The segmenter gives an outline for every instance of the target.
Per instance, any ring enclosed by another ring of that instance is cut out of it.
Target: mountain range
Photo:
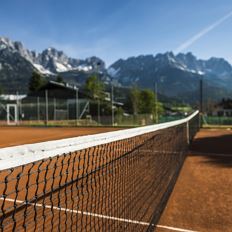
[[[158,92],[169,97],[175,97],[188,102],[194,102],[198,101],[199,83],[200,78],[204,80],[204,88],[207,98],[218,99],[231,96],[232,88],[232,65],[223,58],[211,58],[207,60],[198,59],[191,53],[184,54],[182,53],[175,55],[171,52],[155,55],[142,55],[125,59],[120,59],[107,68],[103,60],[94,56],[83,60],[68,57],[64,52],[51,48],[46,49],[40,53],[26,49],[21,42],[14,42],[9,39],[4,37],[0,37],[0,84],[6,93],[14,93],[17,91],[26,92],[29,80],[33,70],[45,75],[49,79],[54,78],[58,74],[63,76],[64,80],[71,83],[81,85],[85,82],[86,78],[94,73],[98,73],[104,82],[109,83],[113,80],[114,85],[125,87],[137,86],[143,88],[147,88],[154,89],[156,84],[158,87]]]
[[[0,37],[0,83],[3,87],[5,92],[15,93],[16,90],[26,92],[28,87],[28,83],[32,73],[32,71],[36,71],[48,77],[52,77],[60,73],[64,74],[68,72],[73,72],[78,74],[83,73],[88,74],[94,72],[99,72],[105,70],[105,63],[100,59],[96,57],[91,57],[84,60],[71,58],[64,54],[64,52],[51,48],[46,49],[40,53],[37,54],[35,51],[31,51],[27,49],[23,46],[21,42],[14,42],[9,39],[4,37]]]
[[[223,97],[230,97],[232,92],[232,65],[223,58],[212,58],[205,60],[198,59],[191,53],[174,55],[171,51],[163,54],[157,54],[156,56],[150,55],[143,55],[136,57],[131,57],[125,60],[120,59],[113,64],[108,68],[108,73],[123,86],[133,86],[131,85],[139,86],[143,88],[149,88],[154,89],[157,83],[159,93],[161,93],[166,96],[178,98],[188,102],[194,102],[198,101],[199,93],[199,83],[202,78],[204,84],[203,88],[204,88],[205,99],[219,100]]]

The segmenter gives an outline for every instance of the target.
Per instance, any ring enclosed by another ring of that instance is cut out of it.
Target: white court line
[[[73,210],[65,208],[48,205],[45,205],[37,203],[28,203],[28,205],[39,207],[41,207],[51,209],[51,208],[56,210],[68,212],[80,214],[88,216],[90,216],[107,219],[118,221],[127,222],[135,224],[146,225],[146,226],[151,224],[147,222],[144,222],[135,220],[119,218],[105,215],[93,213],[82,211],[77,210]],[[16,202],[14,199],[6,198],[5,201],[12,202],[21,203],[25,204],[25,202],[20,200],[16,200]],[[4,200],[4,198],[0,198],[0,200]]]
[[[179,154],[183,152],[181,151],[173,151],[169,150],[171,151],[165,150],[155,150],[143,149],[139,148],[138,151],[139,152],[152,153],[167,154]],[[119,151],[120,152],[128,152],[128,150],[126,149],[114,149],[110,148],[112,149],[100,148],[96,148],[96,150],[111,151],[113,150],[115,152]]]
[[[196,232],[198,231],[189,230],[180,228],[167,226],[161,225],[156,225],[157,228],[162,228],[174,231],[185,232]]]
[[[68,212],[85,215],[88,216],[96,217],[106,219],[118,221],[125,222],[147,226],[151,225],[150,224],[149,222],[146,222],[128,219],[121,218],[115,217],[99,214],[82,211],[77,210],[73,210],[65,208],[48,205],[46,205],[35,203],[29,203],[28,205],[50,209],[52,208],[53,209],[61,211]],[[185,232],[196,232],[198,231],[189,230],[173,227],[161,225],[156,225],[157,228],[162,228],[174,231]],[[22,203],[25,204],[25,202],[20,200],[16,200],[8,198],[5,198],[5,199],[1,197],[0,200],[4,200],[10,202]]]

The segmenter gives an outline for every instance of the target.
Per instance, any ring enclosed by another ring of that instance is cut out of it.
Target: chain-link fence
[[[216,125],[223,126],[231,126],[232,124],[232,117],[218,116],[211,116],[203,115],[202,120],[204,125],[207,126],[212,125],[212,126]]]
[[[112,105],[112,102],[84,99],[63,99],[39,97],[25,97],[21,99],[9,100],[0,99],[0,125],[14,125],[55,126],[118,126],[129,127],[149,125],[156,123],[171,121],[182,118],[179,116],[174,118],[170,117],[161,116],[157,119],[153,114],[139,114],[133,115],[125,113],[122,106]]]
[[[61,99],[53,98],[31,97],[25,97],[27,98],[12,100],[0,100],[0,118],[1,124],[19,124],[50,125],[59,125],[72,123],[78,124],[78,120],[86,118],[89,112],[89,101],[85,99]]]

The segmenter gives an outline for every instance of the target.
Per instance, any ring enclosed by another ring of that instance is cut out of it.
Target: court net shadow
[[[193,156],[205,156],[206,160],[202,162],[216,165],[222,167],[227,167],[232,168],[232,134],[230,135],[226,135],[214,137],[212,137],[196,138],[193,142],[190,147],[190,155]]]

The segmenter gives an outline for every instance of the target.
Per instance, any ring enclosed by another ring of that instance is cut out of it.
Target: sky
[[[86,1],[76,0],[6,0],[0,0],[0,36],[5,36],[15,41],[21,41],[28,49],[40,52],[49,47],[54,47],[59,50],[63,50],[68,55],[74,58],[86,58],[94,55],[103,59],[108,66],[120,58],[124,59],[133,56],[162,53],[167,51],[182,52],[191,52],[199,58],[206,59],[210,57],[223,57],[232,63],[232,0],[116,0],[90,0]]]

